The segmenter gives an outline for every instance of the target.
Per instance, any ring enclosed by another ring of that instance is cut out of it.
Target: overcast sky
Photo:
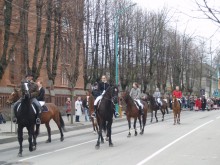
[[[197,19],[192,17],[202,18],[206,18],[205,17],[202,13],[203,12],[198,12],[198,7],[195,2],[195,0],[132,0],[137,3],[138,6],[145,8],[148,10],[152,10],[157,11],[165,7],[169,10],[169,14],[170,18],[172,15],[172,26],[177,27],[177,28],[180,32],[184,32],[185,28],[188,34],[194,34],[194,36],[201,36],[206,38],[206,41],[210,43],[210,40],[212,40],[212,44],[213,48],[218,46],[220,42],[220,29],[218,29],[219,25],[215,24],[211,21],[206,19]],[[220,0],[208,0],[209,3],[212,3],[212,5],[219,6],[219,10],[220,8]],[[200,1],[202,0],[197,0]]]

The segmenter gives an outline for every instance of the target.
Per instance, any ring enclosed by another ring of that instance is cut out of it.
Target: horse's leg
[[[157,114],[157,110],[155,110],[155,114],[156,122],[158,122]]]
[[[147,114],[144,114],[142,117],[143,124],[141,133],[139,134],[143,135],[144,131],[144,128],[146,124],[146,118]]]
[[[180,111],[178,114],[178,124],[180,124]]]
[[[174,111],[174,126],[176,123],[176,113]]]
[[[53,118],[53,119],[57,125],[59,129],[61,137],[60,136],[60,141],[63,141],[64,139],[63,131],[61,125],[61,120],[62,120],[60,115],[62,114],[59,114],[59,117],[55,118]],[[51,139],[51,134],[50,136],[50,141]],[[48,124],[49,126],[49,122],[48,120]],[[64,129],[65,129],[65,128],[64,127]]]
[[[134,121],[134,125],[133,125],[135,132],[135,136],[137,136],[136,124],[137,118],[135,118]]]
[[[102,122],[100,120],[99,125],[98,138],[97,143],[95,147],[97,149],[101,148],[100,147],[100,140],[102,136]]]
[[[48,140],[47,138],[46,143],[50,143],[51,141],[51,129],[48,121],[47,123],[46,121],[45,125],[47,129],[48,135]]]
[[[23,127],[19,125],[18,124],[17,134],[18,132],[18,137],[19,147],[19,151],[18,156],[21,157],[22,157],[23,147],[22,148],[23,136]]]
[[[31,153],[34,149],[33,148],[33,143],[32,139],[33,141],[34,131],[34,124],[32,127],[32,125],[28,127],[27,126],[28,134],[28,138],[29,146],[29,150]]]
[[[128,137],[132,136],[131,135],[130,131],[131,127],[131,121],[129,117],[127,117],[128,122],[129,132],[127,136]]]
[[[153,120],[153,110],[151,110],[151,124]]]
[[[109,141],[109,147],[113,147],[113,145],[111,137],[111,132],[112,120],[110,120],[107,125],[107,129]]]
[[[166,110],[167,114],[169,114],[168,107],[169,106],[166,106]]]
[[[162,117],[162,121],[164,121],[165,109],[161,108],[160,111],[161,109]]]
[[[142,130],[142,122],[140,114],[138,118],[140,126],[140,131],[143,131]],[[143,114],[142,116],[144,116]],[[141,133],[142,132],[140,132],[140,133]]]

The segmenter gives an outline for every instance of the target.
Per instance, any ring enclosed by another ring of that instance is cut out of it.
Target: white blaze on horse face
[[[24,83],[25,89],[26,90],[28,91],[29,90],[28,83]]]

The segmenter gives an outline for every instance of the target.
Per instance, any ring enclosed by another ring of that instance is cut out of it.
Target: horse
[[[161,106],[160,106],[157,104],[155,99],[152,95],[148,94],[145,100],[146,100],[148,101],[151,112],[151,123],[153,120],[153,111],[155,111],[155,114],[156,122],[158,122],[157,113],[158,110],[160,110],[162,114],[162,121],[164,121],[165,110],[167,110],[168,113],[167,105],[165,101],[161,99],[163,105]]]
[[[180,119],[181,107],[179,102],[175,96],[173,96],[172,109],[173,109],[174,119],[174,126],[177,122],[177,124],[180,124]]]
[[[98,125],[99,129],[98,134],[98,138],[95,148],[98,149],[100,148],[100,139],[102,144],[104,141],[102,134],[102,130],[106,131],[107,130],[108,141],[109,143],[109,147],[113,147],[113,145],[111,137],[111,133],[113,118],[114,110],[115,106],[118,102],[118,87],[114,85],[113,86],[109,86],[103,95],[103,97],[99,103],[98,104],[96,115]]]
[[[94,97],[91,95],[89,95],[88,106],[89,104],[89,114],[92,114],[94,111]],[[91,119],[91,120],[93,128],[94,133],[98,133],[98,127],[96,119],[95,120],[92,116]]]
[[[137,119],[139,120],[140,126],[140,134],[143,135],[144,133],[144,128],[146,124],[147,117],[148,105],[146,101],[141,100],[141,102],[143,105],[143,115],[140,114],[140,110],[139,109],[132,98],[130,96],[128,92],[123,92],[122,94],[121,92],[120,102],[120,106],[122,106],[123,101],[126,106],[126,110],[125,111],[128,123],[129,131],[129,132],[127,136],[128,137],[132,136],[131,135],[130,131],[131,127],[131,118],[134,118],[134,123],[133,128],[134,126],[135,134],[133,135],[137,136],[136,123]],[[142,120],[141,118],[142,115]]]
[[[47,138],[46,143],[50,143],[52,141],[51,138],[51,129],[49,123],[51,119],[53,119],[57,125],[59,129],[61,137],[60,136],[60,141],[63,141],[64,139],[63,131],[67,131],[65,129],[65,125],[60,112],[58,108],[55,104],[51,103],[45,103],[45,105],[48,110],[49,111],[43,112],[41,114],[41,124],[45,124],[45,125],[47,129],[48,135],[48,140]],[[14,91],[9,97],[6,102],[7,104],[11,104],[17,101],[20,97],[20,91],[16,89],[14,89]],[[37,137],[40,131],[37,131],[35,133]],[[37,125],[38,130],[40,129],[38,127],[41,125]]]
[[[23,128],[26,127],[28,131],[28,134],[29,150],[31,152],[35,150],[36,150],[37,142],[36,143],[37,136],[35,135],[36,117],[36,113],[34,109],[32,108],[30,95],[28,86],[27,84],[29,83],[22,82],[21,87],[21,97],[22,95],[21,104],[17,107],[19,108],[15,111],[15,115],[17,118],[18,130],[17,128],[19,147],[20,145],[19,150],[18,156],[21,157],[22,157],[23,147],[22,142],[23,144]],[[39,127],[36,128],[39,129]]]

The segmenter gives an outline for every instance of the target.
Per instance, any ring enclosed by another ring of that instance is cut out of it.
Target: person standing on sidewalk
[[[88,103],[89,96],[85,96],[87,97],[84,99],[83,98],[82,105],[85,116],[85,121],[89,121],[89,117],[88,110],[89,110]]]
[[[70,115],[71,117],[71,101],[69,97],[68,96],[66,103],[66,111],[68,122],[69,120]]]
[[[79,119],[82,114],[82,104],[81,97],[78,97],[75,103],[75,116],[76,114],[75,122],[80,122],[80,120]]]

